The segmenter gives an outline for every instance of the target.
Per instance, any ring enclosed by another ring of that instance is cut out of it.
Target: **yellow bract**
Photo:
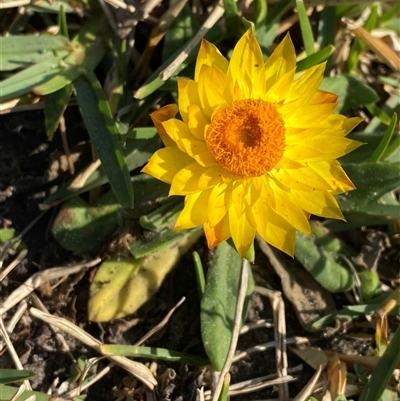
[[[335,113],[337,95],[317,89],[323,79],[324,63],[309,69],[295,80],[296,59],[294,47],[288,34],[265,63],[259,44],[249,29],[238,42],[228,62],[214,45],[204,40],[201,45],[196,63],[195,80],[178,78],[179,105],[168,105],[150,114],[166,147],[153,154],[143,171],[171,185],[170,195],[185,195],[185,206],[175,225],[175,229],[185,229],[203,225],[209,246],[214,247],[231,236],[239,253],[243,258],[257,233],[272,245],[291,255],[294,253],[296,230],[310,234],[309,218],[311,214],[331,218],[344,219],[333,195],[354,189],[353,185],[336,159],[356,149],[361,144],[345,137],[359,122],[360,118],[347,118]],[[174,118],[179,110],[182,120]]]

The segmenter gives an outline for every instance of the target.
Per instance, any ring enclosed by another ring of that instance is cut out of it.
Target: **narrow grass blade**
[[[45,107],[44,111],[45,117],[45,127],[47,136],[49,140],[52,140],[55,132],[59,126],[60,120],[68,104],[72,91],[72,84],[70,84],[57,91],[48,95],[45,100]]]
[[[372,373],[370,379],[366,385],[358,401],[365,401],[380,400],[383,393],[391,378],[394,371],[400,362],[400,327],[398,327],[395,334],[391,340],[391,342]]]
[[[296,70],[297,72],[304,71],[310,68],[327,60],[334,53],[335,49],[333,46],[329,45],[328,46],[318,51],[302,60],[297,63],[297,67]]]
[[[46,35],[35,36],[31,35],[27,36],[16,36],[0,37],[0,44],[1,54],[0,71],[11,71],[20,68],[29,67],[29,65],[40,63],[57,55],[61,58],[69,54],[72,50],[69,41],[66,37],[59,35],[54,36]]]
[[[304,4],[303,0],[297,0],[296,2],[298,13],[302,37],[305,49],[308,56],[312,55],[315,52],[314,47],[314,41],[313,34],[311,26]]]
[[[104,93],[99,82],[93,72],[88,74],[86,78],[81,77],[75,81],[76,94],[78,102],[86,127],[93,142],[94,147],[101,161],[112,188],[119,202],[126,207],[133,207],[134,196],[129,173],[118,137],[118,132]]]
[[[32,371],[13,369],[0,369],[0,384],[4,384],[16,382],[30,379],[34,377],[35,375]],[[0,395],[1,397],[1,393],[0,391]]]
[[[158,360],[162,360],[171,362],[190,363],[200,366],[205,366],[210,363],[207,359],[181,352],[168,350],[168,349],[152,347],[139,346],[121,345],[106,344],[101,346],[101,350],[104,354],[113,355],[117,355],[135,358],[146,358]]]
[[[0,82],[0,103],[10,99],[18,97],[31,92],[34,87],[41,84],[62,73],[64,67],[59,65],[62,63],[62,59],[56,55],[46,60],[27,68],[24,70],[19,72]]]
[[[199,255],[197,251],[193,252],[193,257],[195,266],[196,278],[198,290],[200,296],[200,300],[203,297],[205,289],[206,282],[205,279],[203,266]]]
[[[372,162],[377,162],[381,160],[390,142],[394,132],[397,122],[397,115],[398,114],[394,113],[390,122],[390,124],[385,133],[383,138],[378,147],[375,151],[371,157],[369,161]]]
[[[331,45],[333,46],[335,42],[335,34],[336,18],[336,7],[328,6],[322,10],[320,15],[319,26],[318,41],[320,49],[324,48]],[[328,60],[324,74],[324,76],[329,76],[332,67],[333,61],[332,59],[328,59]]]
[[[62,61],[63,70],[52,77],[34,87],[34,92],[40,96],[49,94],[58,90],[71,83],[86,71],[93,71],[106,54],[107,48],[106,42],[103,37],[109,28],[107,24],[103,23],[102,16],[94,14],[81,29],[71,42],[74,51]]]

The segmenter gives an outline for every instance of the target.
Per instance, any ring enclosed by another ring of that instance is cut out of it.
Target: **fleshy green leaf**
[[[110,236],[117,226],[119,222],[118,210],[122,207],[118,203],[112,191],[102,196],[97,204],[93,206],[86,203],[83,199],[78,196],[69,200],[64,203],[52,225],[52,233],[61,246],[77,254],[81,254],[89,252],[97,252],[105,240]]]
[[[395,189],[399,186],[400,168],[400,162],[396,163],[374,163],[352,164],[345,164],[344,169],[352,180],[358,189],[351,192],[339,195],[338,200],[342,210],[345,212],[353,211],[358,212],[362,206],[375,202],[387,193]]]
[[[238,285],[242,262],[236,251],[228,243],[224,242],[217,246],[215,261],[208,271],[207,276],[207,282],[203,298],[201,304],[201,329],[204,347],[213,367],[218,371],[221,371],[227,356],[231,339],[237,299]],[[247,304],[253,289],[253,282],[250,278],[248,287]],[[247,306],[244,310],[247,314]]]
[[[297,233],[295,256],[298,261],[302,264],[304,268],[312,274],[316,281],[331,292],[339,292],[348,290],[353,287],[354,281],[350,271],[335,261],[333,254],[325,250],[323,246],[317,244],[314,238],[310,236],[301,233]]]
[[[176,264],[180,258],[197,240],[202,233],[201,229],[179,231],[177,236],[171,241],[165,241],[161,237],[158,243],[152,243],[154,253],[148,253],[142,258],[112,258],[104,262],[98,270],[90,288],[90,299],[88,307],[89,320],[96,321],[107,321],[134,313],[153,296],[162,284],[166,276]]]
[[[363,105],[375,102],[378,100],[378,96],[375,91],[358,79],[349,75],[342,75],[331,78],[324,78],[319,88],[339,95],[338,103],[340,104],[336,111],[339,113],[344,113],[353,107],[359,107]]]

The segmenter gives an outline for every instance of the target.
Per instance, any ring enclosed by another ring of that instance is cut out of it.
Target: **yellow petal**
[[[230,93],[228,83],[228,77],[217,68],[203,65],[200,74],[198,85],[199,97],[202,110],[206,118],[210,121],[213,114],[216,108],[225,108],[232,99],[229,95]]]
[[[319,216],[328,218],[332,218],[344,220],[344,218],[341,212],[338,204],[335,198],[331,194],[326,191],[319,191],[307,192],[295,190],[291,190],[299,206],[304,210],[312,214]]]
[[[337,137],[329,135],[320,135],[309,139],[305,145],[300,142],[287,147],[285,151],[285,156],[294,160],[300,160],[309,162],[324,161],[322,160],[336,159],[358,148],[363,143],[345,138]]]
[[[177,78],[178,90],[178,97],[179,111],[183,120],[186,122],[188,121],[188,110],[189,106],[195,104],[200,106],[200,102],[198,92],[198,85],[195,81],[185,78]]]
[[[267,92],[264,96],[263,99],[272,103],[278,103],[284,101],[288,95],[292,83],[294,78],[294,74],[295,70],[293,69],[280,77],[279,79],[275,81],[273,85],[269,88]]]
[[[185,205],[178,218],[173,229],[177,230],[186,229],[196,227],[204,224],[207,220],[207,210],[203,205],[207,205],[211,190],[207,190],[203,191],[200,191],[185,197]]]
[[[164,122],[172,118],[174,118],[178,111],[178,106],[175,104],[170,104],[159,109],[150,114],[150,116],[165,146],[174,146],[175,144],[173,140],[169,136],[166,132],[162,124]]]
[[[228,69],[229,63],[227,59],[222,55],[215,45],[203,39],[200,46],[199,52],[197,58],[195,70],[195,81],[198,82],[200,76],[200,72],[203,65],[213,66],[216,67],[224,73],[226,74]]]
[[[310,168],[314,170],[320,175],[326,179],[330,184],[333,190],[334,194],[342,193],[348,191],[354,190],[355,186],[344,171],[339,162],[335,160],[329,160],[331,161],[312,162],[308,164]]]
[[[200,165],[196,162],[195,162],[188,165],[183,168],[175,175],[173,180],[171,184],[170,195],[188,195],[199,191],[205,188],[200,187],[201,178],[206,169],[206,168]]]
[[[154,153],[150,159],[148,163],[141,171],[142,172],[149,174],[158,179],[167,183],[171,183],[178,172],[194,161],[175,146],[173,147],[167,147],[159,150]]]
[[[230,77],[233,84],[237,82],[241,88],[246,97],[249,97],[252,91],[252,87],[258,76],[260,68],[264,63],[263,57],[260,46],[250,28],[241,38],[234,48],[230,62],[228,72],[228,76]]]
[[[270,208],[268,208],[261,202],[257,202],[252,210],[257,221],[257,232],[266,242],[286,253],[293,257],[294,254],[296,235],[296,230],[285,220],[277,214]]]
[[[173,118],[163,123],[163,127],[170,138],[174,141],[174,145],[179,147],[180,151],[187,152],[185,143],[183,143],[182,139],[193,140],[197,140],[192,134],[187,124],[180,120]]]
[[[285,101],[287,103],[297,100],[297,103],[299,107],[304,104],[308,104],[313,97],[319,86],[322,81],[326,63],[322,63],[307,70],[304,73],[301,77],[293,82],[291,86],[290,91]]]
[[[333,189],[329,183],[319,174],[314,170],[308,167],[301,167],[303,168],[289,169],[281,169],[278,171],[271,174],[284,185],[289,188],[294,188],[300,190],[309,190],[317,189],[330,191]]]
[[[226,184],[221,184],[214,187],[210,195],[209,200],[207,207],[208,223],[209,221],[210,226],[214,226],[218,224],[226,214],[228,209],[230,205],[229,204],[228,197],[226,193]]]
[[[229,218],[227,213],[222,220],[216,225],[211,225],[207,222],[203,225],[208,245],[209,248],[213,248],[222,242],[230,238]]]
[[[349,132],[350,132],[359,124],[364,120],[363,118],[355,117],[351,118],[346,118],[343,123],[343,128],[345,131],[346,136]]]
[[[290,104],[283,105],[279,110],[282,115],[285,122],[285,126],[295,128],[301,128],[305,129],[314,127],[318,125],[330,116],[334,111],[337,107],[337,103],[331,104],[313,105],[309,105],[302,107],[297,107],[295,108]]]
[[[269,184],[274,194],[275,200],[275,207],[273,207],[274,211],[283,218],[291,225],[298,230],[305,233],[310,234],[311,231],[308,220],[305,215],[303,210],[298,206],[291,192],[283,187],[282,188],[280,183],[274,179],[270,179]]]
[[[265,63],[266,78],[266,82],[267,88],[271,88],[279,80],[286,74],[295,70],[296,66],[296,56],[293,44],[291,40],[290,35],[286,35],[282,42],[280,43]]]
[[[265,78],[265,68],[263,64],[262,63],[258,69],[259,70],[255,80],[253,84],[252,89],[250,94],[250,98],[255,99],[263,99],[267,91],[266,83]]]
[[[336,103],[339,96],[333,93],[322,90],[317,90],[314,94],[309,103],[310,105],[328,103]]]
[[[251,225],[245,213],[238,217],[235,211],[232,206],[229,210],[229,226],[232,239],[239,254],[241,258],[243,258],[254,240],[256,233],[256,228]]]
[[[194,136],[198,139],[204,141],[208,122],[207,122],[201,109],[198,105],[194,104],[189,106],[188,111],[188,125],[189,129]]]

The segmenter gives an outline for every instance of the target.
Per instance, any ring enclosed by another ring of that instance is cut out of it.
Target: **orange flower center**
[[[219,165],[235,174],[246,177],[251,177],[263,175],[270,171],[282,158],[285,145],[285,127],[282,117],[274,105],[266,101],[261,100],[245,99],[232,102],[229,107],[216,113],[206,134],[206,144]]]

